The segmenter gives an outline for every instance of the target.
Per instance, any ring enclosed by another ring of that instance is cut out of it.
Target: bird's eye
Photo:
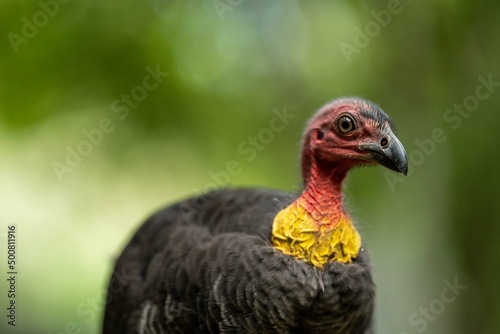
[[[350,116],[344,115],[340,117],[339,117],[337,121],[337,127],[340,132],[344,134],[346,134],[353,131],[355,129],[355,125],[354,121]]]

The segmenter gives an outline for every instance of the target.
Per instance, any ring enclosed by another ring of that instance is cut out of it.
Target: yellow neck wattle
[[[326,215],[319,219],[314,219],[306,209],[306,205],[300,197],[299,199],[279,212],[274,219],[272,231],[272,242],[274,247],[284,253],[311,263],[315,266],[320,268],[330,261],[335,261],[345,263],[351,262],[358,254],[361,247],[361,238],[348,216],[341,213],[334,222]]]

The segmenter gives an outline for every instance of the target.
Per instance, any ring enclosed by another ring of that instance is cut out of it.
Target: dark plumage
[[[302,211],[295,211],[289,216],[287,212],[297,207],[307,213],[303,221],[316,225],[315,210],[332,225],[326,225],[327,232],[314,232],[313,239],[321,245],[319,240],[341,226],[334,217],[348,217],[341,205],[341,199],[334,188],[322,188],[314,182],[320,173],[304,172],[307,176],[304,193],[294,195],[279,191],[263,189],[224,189],[186,200],[158,212],[146,221],[133,237],[118,260],[110,282],[104,322],[103,333],[297,333],[365,334],[371,333],[374,288],[367,256],[362,246],[354,257],[343,262],[330,257],[325,264],[316,264],[307,254],[294,256],[280,249],[279,233],[273,227],[277,222],[277,213],[284,209],[285,223],[292,216],[300,216]],[[331,159],[323,152],[312,150],[307,169],[312,169],[320,159],[318,170],[327,170],[329,183],[339,187],[345,173],[334,153]],[[373,153],[374,148],[360,149],[359,165],[367,163],[367,149],[372,160],[405,173],[406,159],[391,142],[390,152]],[[322,109],[333,118],[339,117],[336,110],[345,105],[353,117],[363,117],[358,106],[370,103],[360,99],[336,100]],[[332,121],[315,123],[315,119],[326,119],[324,113],[313,118],[306,131],[306,137],[316,130],[338,132],[326,129]],[[392,126],[381,126],[377,133],[383,131],[386,139]],[[322,205],[317,190],[324,190],[326,207]],[[307,189],[314,192],[317,202],[312,203]],[[330,132],[316,138],[327,141]],[[349,155],[348,166],[352,166],[354,157]],[[302,223],[293,221],[300,228]],[[368,145],[365,141],[357,146]]]

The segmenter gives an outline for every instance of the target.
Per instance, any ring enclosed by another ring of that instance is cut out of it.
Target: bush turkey
[[[303,190],[298,194],[266,189],[222,189],[180,202],[155,213],[140,227],[118,259],[110,281],[103,327],[104,334],[140,333],[299,333],[362,334],[373,333],[372,315],[375,295],[370,266],[364,245],[349,215],[343,207],[342,183],[349,169],[359,165],[379,164],[406,176],[408,165],[405,149],[395,135],[395,124],[375,103],[359,98],[340,98],[322,107],[308,123],[302,140],[301,159]]]

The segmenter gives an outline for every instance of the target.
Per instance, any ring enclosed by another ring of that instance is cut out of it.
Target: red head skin
[[[348,216],[342,205],[342,183],[349,169],[355,166],[375,163],[369,152],[360,148],[360,145],[367,143],[379,143],[383,140],[387,140],[387,135],[394,127],[391,120],[375,105],[367,101],[357,98],[346,98],[336,100],[320,109],[308,124],[304,136],[301,157],[304,191],[301,196],[306,205],[306,209],[317,221],[321,217],[327,216],[334,225],[341,215]],[[355,123],[352,131],[342,132],[342,120],[345,115]]]

